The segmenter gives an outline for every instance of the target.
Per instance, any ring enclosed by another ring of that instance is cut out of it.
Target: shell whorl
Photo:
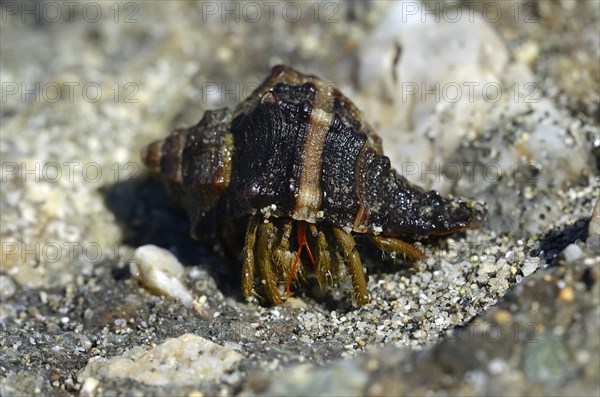
[[[162,151],[163,139],[154,141],[147,145],[142,149],[141,154],[142,161],[148,169],[152,174],[159,175],[161,171],[160,164],[162,156]]]
[[[181,184],[183,181],[182,167],[183,161],[183,152],[186,147],[186,139],[189,129],[177,129],[164,139],[153,142],[147,146],[142,151],[142,160],[152,173],[163,176],[166,180],[172,183],[177,183]]]
[[[192,221],[192,234],[198,236],[202,234],[200,230],[202,218],[217,207],[223,192],[229,184],[232,168],[233,142],[228,126],[231,121],[231,114],[228,108],[206,112],[200,122],[192,127],[175,129],[164,139],[152,142],[142,150],[142,160],[151,172],[159,177],[166,186],[171,196],[185,208]]]

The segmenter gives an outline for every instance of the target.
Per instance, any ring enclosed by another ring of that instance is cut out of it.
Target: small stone
[[[535,42],[531,41],[527,41],[515,49],[514,55],[516,59],[528,65],[530,65],[538,58],[539,54],[539,46]]]
[[[92,309],[88,308],[86,308],[84,312],[84,319],[88,321],[92,319],[94,315],[94,311]]]
[[[498,270],[498,268],[495,263],[490,261],[485,261],[480,267],[478,271],[479,276],[480,275],[489,274],[494,272]]]
[[[574,262],[581,257],[582,253],[581,249],[578,245],[574,244],[570,244],[564,249],[563,254],[563,255],[565,259],[568,263],[572,263]]]
[[[564,287],[559,290],[558,295],[558,299],[565,302],[572,302],[575,298],[575,291],[570,287]]]
[[[500,374],[506,369],[507,365],[506,361],[502,360],[503,359],[495,358],[497,359],[493,359],[489,362],[488,367],[489,370],[492,375],[496,375]]]
[[[537,269],[539,264],[538,265],[539,259],[537,258],[530,258],[526,259],[522,268],[522,272],[524,276],[528,276],[531,274]]]
[[[506,310],[502,309],[499,309],[494,315],[494,320],[499,324],[506,324],[510,323],[511,320],[512,322],[512,317],[511,313]]]
[[[100,383],[97,379],[89,377],[90,378],[86,378],[82,385],[79,395],[83,397],[95,397],[97,394],[97,390]]]
[[[98,357],[90,359],[80,376],[81,378],[98,377],[111,379],[120,378],[128,378],[144,384],[156,386],[169,384],[180,385],[190,385],[217,380],[228,371],[243,357],[240,353],[199,336],[191,334],[185,334],[177,338],[171,338],[149,350],[145,350],[141,347],[135,347],[129,350],[122,355],[108,359]]]
[[[17,287],[15,283],[12,278],[6,275],[2,274],[0,277],[0,297],[3,301],[7,299],[12,297],[16,293]]]
[[[186,306],[191,306],[193,299],[191,294],[179,279],[184,275],[184,270],[183,266],[171,252],[162,248],[152,245],[145,245],[138,248],[134,255],[134,259],[130,265],[130,273],[137,279],[148,289],[152,292],[161,295],[165,295],[179,300]]]

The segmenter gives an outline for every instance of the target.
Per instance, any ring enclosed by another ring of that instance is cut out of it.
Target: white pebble
[[[134,259],[130,265],[130,273],[143,284],[146,288],[155,293],[168,296],[179,300],[186,306],[191,306],[193,299],[192,295],[182,283],[180,279],[184,274],[184,269],[182,265],[172,253],[162,248],[152,245],[145,245],[137,249],[134,255]]]
[[[15,295],[17,288],[15,282],[8,276],[4,275],[0,275],[0,297],[3,301]]]
[[[79,394],[80,396],[89,397],[93,397],[97,395],[97,390],[100,383],[97,379],[89,377],[85,379],[82,386]]]
[[[529,258],[527,259],[526,259],[523,266],[521,270],[522,270],[524,276],[528,276],[531,274],[538,268],[539,265],[538,261],[540,260],[537,258]]]
[[[199,336],[191,334],[185,334],[176,338],[172,338],[148,350],[141,346],[132,347],[121,355],[110,358],[94,357],[89,360],[85,368],[80,372],[79,379],[85,379],[84,386],[88,378],[119,379],[130,379],[145,385],[154,386],[178,385],[183,386],[193,386],[201,382],[214,382],[231,372],[234,365],[244,357],[230,347],[220,345]],[[93,381],[90,387],[93,391]]]
[[[578,245],[574,244],[570,244],[564,249],[563,254],[566,261],[570,263],[574,262],[581,257],[582,253],[581,249]]]

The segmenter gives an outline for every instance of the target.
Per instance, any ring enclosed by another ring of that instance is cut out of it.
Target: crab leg
[[[389,254],[395,259],[396,253],[402,253],[412,259],[415,260],[419,259],[425,256],[423,252],[412,244],[403,241],[395,238],[389,237],[369,235],[369,239],[381,250]]]
[[[350,274],[356,299],[358,305],[362,306],[367,303],[369,299],[365,275],[359,255],[357,251],[355,241],[351,234],[337,227],[333,227],[334,234],[343,252],[346,262],[348,270]]]
[[[311,235],[317,239],[316,248],[316,275],[321,291],[329,279],[331,286],[332,282],[332,255],[334,255],[323,231],[317,228],[315,224],[309,224],[309,230]]]
[[[257,230],[260,219],[258,216],[250,216],[247,228],[244,247],[242,257],[243,255],[242,278],[242,290],[245,298],[250,298],[253,294],[254,289],[255,255],[254,251],[255,247]]]
[[[290,219],[279,219],[281,224],[278,228],[280,234],[278,243],[274,249],[273,255],[278,277],[282,278],[289,274],[291,268],[293,263],[294,257],[292,252],[290,252],[290,247],[289,240],[291,236],[293,223]],[[300,273],[301,268],[300,266],[298,273]]]
[[[275,235],[273,223],[269,222],[265,223],[261,221],[258,227],[258,235],[256,243],[256,253],[258,265],[260,272],[260,278],[268,298],[273,304],[282,304],[282,299],[277,284],[276,276],[273,270],[272,254],[273,242]]]

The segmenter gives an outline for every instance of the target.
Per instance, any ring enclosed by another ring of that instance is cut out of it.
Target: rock
[[[394,3],[386,17],[369,37],[362,41],[360,48],[358,77],[363,93],[369,96],[366,111],[382,127],[379,132],[394,150],[386,152],[394,164],[400,165],[400,172],[416,183],[428,183],[438,189],[447,188],[447,181],[441,180],[441,169],[435,171],[460,144],[463,139],[494,114],[490,105],[485,100],[488,86],[498,90],[507,71],[508,52],[504,44],[488,23],[476,14],[471,22],[461,19],[454,22],[442,21],[436,22],[435,18],[422,19],[422,12],[407,13],[407,8],[418,4],[411,1],[400,1]],[[430,178],[424,176],[425,170],[432,170]],[[433,137],[436,144],[431,145]]]
[[[84,380],[82,385],[80,391],[79,395],[82,397],[93,397],[97,396],[98,387],[100,383],[97,379],[89,377]]]
[[[583,252],[580,247],[576,244],[569,244],[571,245],[567,246],[563,252],[564,257],[567,262],[571,263],[577,260],[581,257]]]
[[[13,280],[8,276],[0,273],[0,299],[3,301],[13,296],[16,292],[17,288]]]
[[[367,373],[360,368],[355,361],[342,361],[323,369],[306,364],[289,369],[284,378],[264,380],[260,382],[250,379],[248,383],[249,388],[242,391],[241,395],[300,396],[333,395],[356,396],[362,396],[368,380]],[[256,385],[260,385],[259,390],[253,389]],[[268,386],[264,389],[266,381]]]
[[[184,334],[177,338],[172,338],[149,350],[139,347],[134,347],[120,356],[111,358],[92,358],[79,375],[80,382],[90,378],[129,378],[147,385],[190,385],[217,380],[229,370],[242,358],[241,354],[231,349],[219,345],[199,336],[190,334]]]
[[[526,344],[524,368],[527,378],[536,383],[547,385],[560,385],[569,374],[568,366],[566,365],[568,361],[567,353],[563,345],[558,337],[554,335],[546,333],[540,333],[536,335],[536,343],[532,343]]]
[[[528,276],[530,275],[538,268],[539,264],[539,259],[535,258],[529,258],[527,259],[526,259],[521,270],[522,270],[524,276]]]
[[[392,6],[387,15],[374,32],[361,43],[360,54],[359,83],[365,92],[383,96],[392,103],[398,114],[400,124],[406,129],[423,127],[437,105],[453,102],[455,92],[459,101],[474,100],[460,93],[469,87],[459,85],[467,81],[483,85],[487,83],[499,84],[508,62],[508,52],[504,44],[488,23],[480,15],[475,14],[470,22],[462,19],[452,22],[445,20],[437,21],[434,17],[423,20],[421,12],[410,13],[406,10],[417,3],[410,1],[398,1]],[[450,142],[454,139],[449,135],[446,139]]]
[[[157,294],[164,295],[180,300],[186,306],[191,306],[193,299],[192,295],[182,283],[180,279],[184,276],[185,272],[182,264],[178,261],[176,257],[167,250],[153,245],[145,245],[136,250],[133,260],[130,264],[130,273],[137,279],[147,288],[151,291]]]

